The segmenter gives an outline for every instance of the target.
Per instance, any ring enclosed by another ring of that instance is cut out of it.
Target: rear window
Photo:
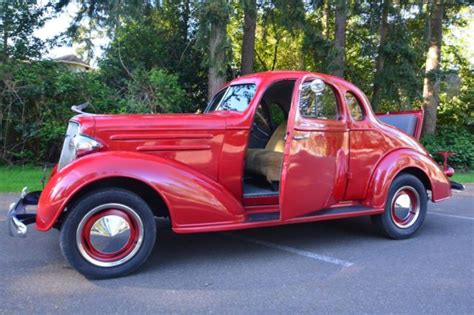
[[[207,112],[218,111],[232,111],[243,112],[249,105],[251,101],[255,95],[256,89],[256,84],[240,84],[238,85],[232,85],[217,94],[212,101],[210,106]]]

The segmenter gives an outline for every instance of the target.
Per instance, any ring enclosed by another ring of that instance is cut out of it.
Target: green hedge
[[[449,165],[458,170],[466,171],[474,168],[474,135],[466,128],[459,126],[442,126],[437,129],[435,136],[426,136],[421,139],[422,143],[440,164],[444,159],[436,152],[441,151],[449,151],[454,153],[455,155],[449,158]]]
[[[75,114],[70,109],[72,105],[88,102],[92,105],[86,111],[99,113],[142,112],[177,112],[190,110],[189,101],[176,76],[162,70],[152,69],[147,71],[141,70],[135,72],[126,89],[118,90],[106,84],[100,71],[82,72],[72,72],[61,64],[49,61],[38,61],[22,62],[17,61],[0,64],[0,136],[0,164],[13,164],[54,162],[58,159],[68,121]]]

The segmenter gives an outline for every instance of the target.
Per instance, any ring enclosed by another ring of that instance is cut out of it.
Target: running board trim
[[[347,214],[367,211],[372,209],[372,208],[360,205],[355,205],[357,206],[347,206],[328,208],[318,210],[305,215],[300,217],[312,217],[330,215]]]
[[[314,222],[328,220],[365,216],[378,215],[384,212],[383,208],[378,209],[376,208],[368,208],[365,210],[361,210],[358,207],[359,211],[331,211],[327,213],[309,216],[297,217],[285,220],[277,219],[279,220],[261,221],[249,221],[247,220],[243,222],[233,223],[227,223],[215,225],[209,225],[173,227],[173,231],[177,233],[190,233],[213,232],[240,230],[253,228],[268,227],[289,224]],[[359,206],[350,206],[352,209]],[[334,210],[338,208],[330,208]],[[348,208],[346,207],[338,207],[341,208]]]

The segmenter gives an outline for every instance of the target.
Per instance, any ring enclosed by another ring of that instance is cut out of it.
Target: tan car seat
[[[247,171],[264,176],[270,183],[280,181],[282,163],[283,161],[283,154],[285,146],[285,137],[287,126],[287,122],[285,121],[277,127],[264,149],[247,149],[246,163],[245,166]]]

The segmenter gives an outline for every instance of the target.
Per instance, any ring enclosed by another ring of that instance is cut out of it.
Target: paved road
[[[23,313],[27,312],[50,313],[123,313],[127,312],[142,313],[288,313],[292,312],[331,313],[452,313],[461,314],[474,313],[474,184],[465,192],[459,193],[451,200],[438,204],[430,204],[429,214],[421,231],[412,240],[392,241],[376,235],[367,218],[362,218],[261,229],[230,233],[215,233],[195,235],[177,235],[172,233],[164,222],[160,222],[158,242],[150,260],[139,272],[125,278],[90,282],[70,268],[59,251],[57,230],[42,234],[33,230],[26,239],[11,239],[6,235],[5,208],[17,196],[12,194],[0,194],[0,301],[0,313]]]

